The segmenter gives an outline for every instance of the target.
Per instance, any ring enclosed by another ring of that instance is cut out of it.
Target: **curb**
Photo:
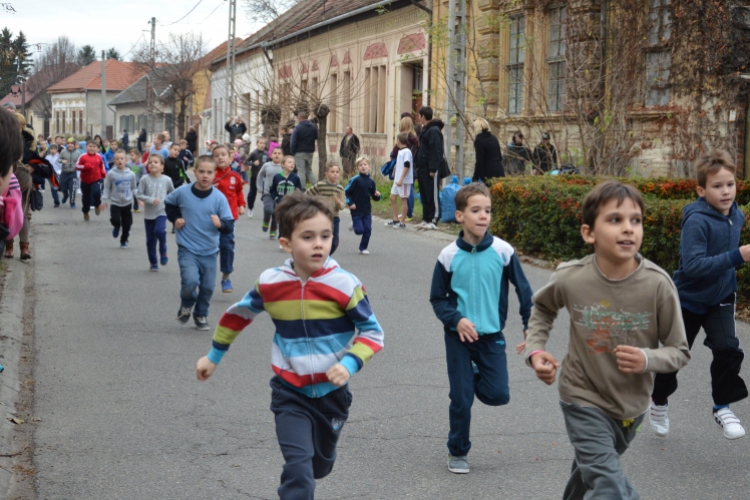
[[[6,455],[13,455],[19,452],[23,441],[16,440],[18,425],[13,423],[8,419],[18,416],[16,406],[21,388],[19,377],[19,365],[21,361],[24,330],[24,307],[27,265],[17,260],[2,259],[7,271],[2,278],[2,286],[0,298],[0,362],[5,368],[0,375],[0,436],[0,456],[0,475],[0,497],[7,498],[13,476],[15,458]]]

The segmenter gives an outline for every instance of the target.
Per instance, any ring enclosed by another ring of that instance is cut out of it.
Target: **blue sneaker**
[[[118,237],[120,232],[120,228],[118,227],[114,227],[112,231],[112,234],[113,238],[117,238]]]
[[[71,210],[72,209],[76,209],[76,205],[74,203],[70,205]]]
[[[160,262],[162,266],[166,266],[168,262],[168,256],[164,255],[165,256],[161,256]]]
[[[159,268],[157,264],[154,264],[150,266],[150,271],[153,272],[158,272],[159,270]]]
[[[230,279],[222,279],[221,282],[222,292],[225,293],[232,293],[234,290]]]
[[[122,249],[128,248],[128,243],[127,241],[123,243],[121,243],[120,248],[124,248]]]

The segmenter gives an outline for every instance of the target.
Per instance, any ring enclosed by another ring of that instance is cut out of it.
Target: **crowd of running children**
[[[583,199],[581,236],[595,251],[585,258],[561,264],[545,286],[533,294],[513,246],[490,234],[491,196],[483,183],[467,184],[455,195],[456,218],[463,228],[456,240],[441,251],[434,268],[429,301],[443,326],[449,382],[448,470],[458,474],[469,473],[471,407],[475,398],[492,407],[510,403],[505,331],[511,283],[518,297],[524,332],[516,350],[546,385],[558,381],[561,408],[575,457],[563,498],[638,499],[639,494],[623,472],[620,460],[648,412],[651,429],[660,437],[669,434],[668,398],[677,388],[676,373],[690,361],[690,348],[702,327],[714,358],[710,368],[713,402],[712,415],[728,440],[742,437],[746,432],[728,405],[748,397],[747,387],[739,374],[743,356],[734,326],[735,268],[750,260],[750,245],[738,246],[745,217],[736,204],[736,165],[727,153],[718,151],[697,161],[698,199],[684,208],[680,265],[673,278],[639,253],[644,233],[644,202],[636,188],[616,181],[602,181]],[[181,280],[179,321],[187,324],[192,313],[197,328],[205,330],[219,259],[224,291],[231,290],[235,221],[247,210],[250,215],[258,191],[263,204],[263,228],[290,256],[284,263],[261,273],[254,288],[220,317],[209,353],[197,362],[197,379],[208,380],[240,332],[265,310],[270,314],[276,329],[272,344],[272,404],[278,440],[285,461],[278,493],[282,499],[313,499],[316,481],[330,474],[336,458],[336,446],[353,400],[347,383],[383,346],[384,333],[375,316],[363,284],[330,257],[338,245],[339,210],[350,207],[354,231],[361,235],[360,252],[365,253],[371,230],[370,199],[380,199],[365,158],[357,159],[358,174],[345,189],[339,184],[340,165],[327,165],[326,178],[305,190],[294,172],[294,159],[273,148],[268,159],[262,138],[245,162],[252,186],[245,201],[242,176],[232,168],[233,154],[222,144],[195,160],[195,181],[175,189],[175,178],[164,174],[167,159],[180,156],[177,147],[165,159],[156,143],[139,183],[124,151],[114,150],[110,172],[92,140],[78,161],[85,212],[91,202],[101,211],[95,184],[104,175],[104,200],[109,202],[113,232],[126,247],[135,199],[145,207],[148,254],[152,269],[157,270],[157,240],[161,265],[167,264],[166,219],[175,224]],[[399,134],[395,180],[391,194],[395,224],[402,224],[413,176],[407,135]],[[568,351],[561,364],[546,346],[557,312],[565,307],[570,315]],[[12,187],[10,165],[1,164],[0,193]],[[1,140],[14,141],[0,113]]]

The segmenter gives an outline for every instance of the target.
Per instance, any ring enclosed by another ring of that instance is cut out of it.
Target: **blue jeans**
[[[219,249],[220,257],[220,269],[223,274],[231,274],[233,271],[233,265],[235,253],[235,237],[234,232],[228,234],[220,233]]]
[[[415,199],[415,192],[414,185],[412,185],[412,190],[411,188],[410,193],[407,202],[407,217],[409,218],[413,218],[413,214]]]
[[[151,265],[156,265],[158,261],[157,258],[157,241],[158,239],[160,254],[162,256],[167,256],[167,244],[166,225],[167,217],[164,215],[152,220],[146,219],[145,222],[146,238],[148,257]]]
[[[333,222],[333,237],[331,250],[329,255],[333,255],[337,248],[339,244],[339,237],[340,217],[334,217]]]
[[[461,341],[456,332],[445,333],[446,357],[450,388],[449,395],[450,401],[449,412],[450,428],[448,442],[449,453],[454,456],[466,456],[471,448],[470,433],[471,409],[475,395],[483,403],[490,406],[506,405],[510,401],[505,340],[502,333],[481,335],[478,341],[471,343]],[[478,375],[473,372],[472,361],[478,366]]]
[[[101,203],[101,181],[97,181],[92,183],[81,182],[82,200],[82,211],[84,214],[88,214],[91,206],[98,207]]]
[[[62,193],[63,197],[63,203],[69,199],[71,206],[75,204],[76,191],[75,182],[77,178],[76,172],[72,172],[68,173],[63,173],[60,175],[59,188]]]
[[[208,317],[210,302],[214,291],[217,267],[217,254],[207,255],[197,255],[190,252],[184,247],[178,246],[178,260],[181,277],[181,306],[191,308],[195,306],[193,314],[198,317]]]
[[[352,220],[354,233],[358,235],[362,235],[361,241],[359,247],[360,251],[367,249],[368,247],[372,231],[372,218],[371,214],[364,215],[356,214],[352,214]]]
[[[58,194],[58,188],[55,188],[50,182],[50,188],[53,200],[55,206],[59,206],[60,202]]]

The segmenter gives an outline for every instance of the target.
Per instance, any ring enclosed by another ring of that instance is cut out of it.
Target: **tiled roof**
[[[66,63],[61,65],[47,66],[37,73],[28,78],[25,83],[25,101],[27,104],[35,97],[56,82],[61,80],[66,76],[71,75],[81,68],[76,63]],[[15,86],[11,87],[17,91],[7,94],[0,102],[0,106],[7,102],[11,102],[17,106],[21,106],[23,98],[20,89],[21,85]]]
[[[95,61],[74,74],[52,86],[47,91],[51,93],[72,92],[81,92],[85,90],[101,90],[101,61]],[[112,59],[106,60],[106,90],[110,91],[120,90],[124,90],[144,75],[145,70],[132,63],[119,61]]]
[[[146,101],[146,93],[149,88],[158,95],[162,94],[170,87],[158,77],[158,68],[143,76],[114,98],[109,104],[114,105],[119,105],[131,103],[138,103]]]

